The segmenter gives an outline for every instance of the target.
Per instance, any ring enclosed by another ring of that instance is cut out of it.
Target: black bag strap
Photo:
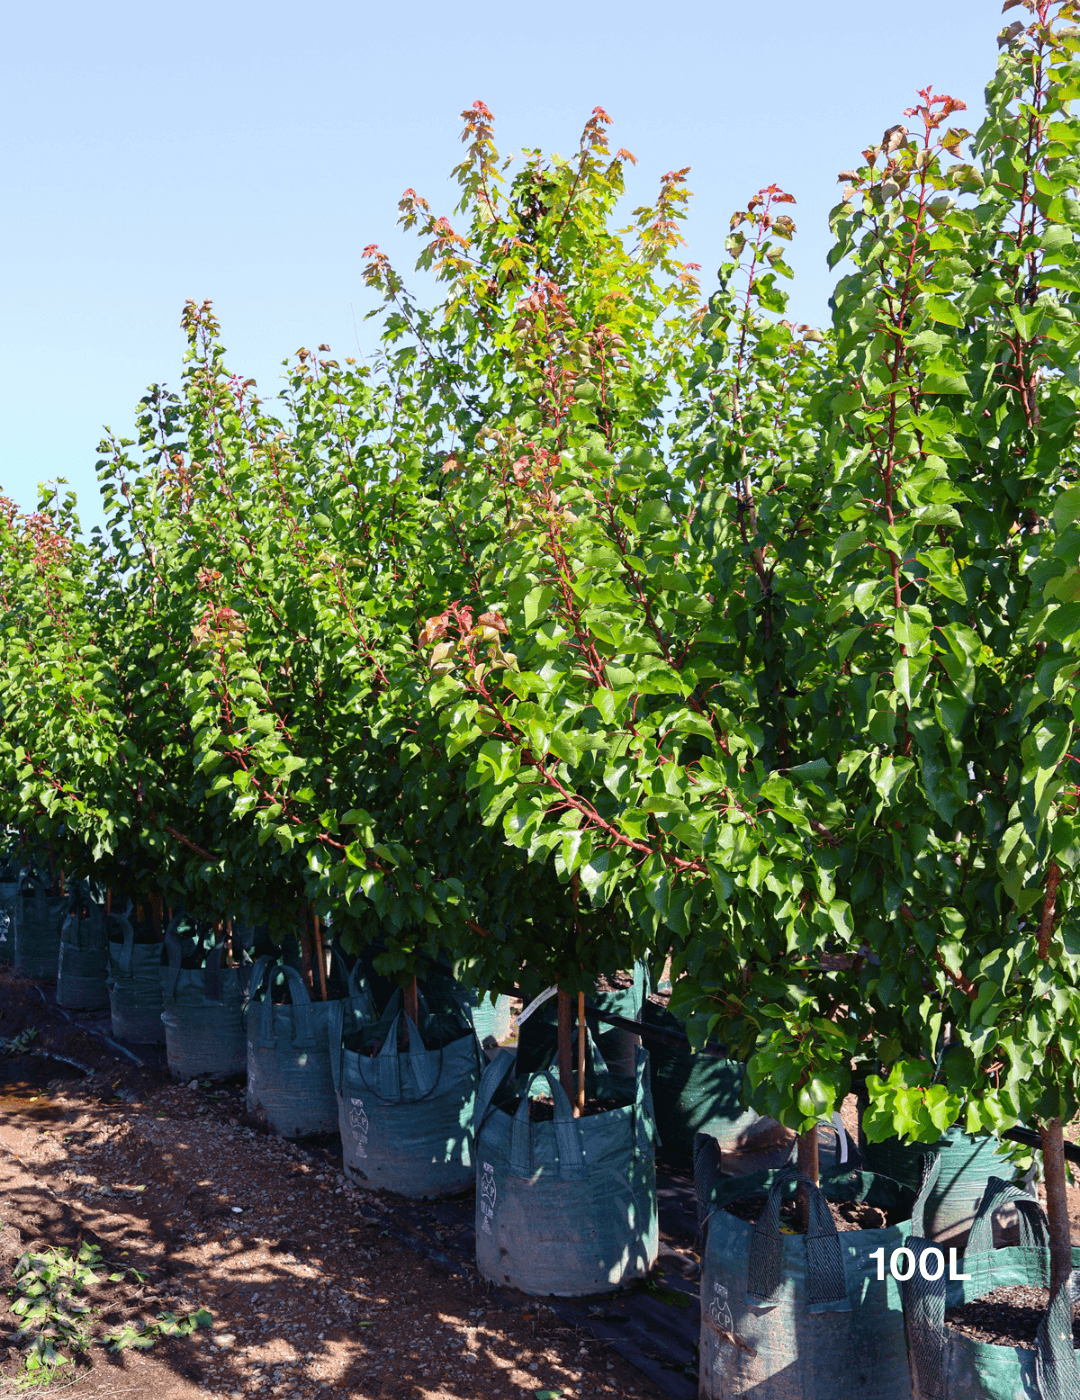
[[[779,1302],[783,1279],[784,1238],[781,1234],[779,1223],[782,1198],[792,1181],[806,1188],[809,1204],[808,1228],[805,1237],[807,1261],[808,1300],[810,1307],[848,1303],[842,1252],[835,1223],[823,1192],[810,1178],[791,1169],[778,1172],[753,1235],[749,1257],[747,1299],[756,1306],[774,1306]]]

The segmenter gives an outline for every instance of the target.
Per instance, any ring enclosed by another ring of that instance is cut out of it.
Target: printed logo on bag
[[[349,1113],[349,1121],[356,1138],[356,1153],[358,1157],[366,1157],[366,1147],[368,1139],[369,1125],[369,1119],[364,1109],[362,1100],[357,1098],[350,1098],[351,1106]]]
[[[714,1281],[714,1296],[709,1306],[709,1316],[716,1325],[722,1329],[729,1332],[733,1331],[733,1318],[728,1300],[728,1288]]]
[[[490,1222],[493,1217],[495,1203],[497,1194],[493,1166],[484,1161],[480,1192],[480,1206],[483,1218],[482,1223],[482,1231],[491,1234],[491,1227]]]

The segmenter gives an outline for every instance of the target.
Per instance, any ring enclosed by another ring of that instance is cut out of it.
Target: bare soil
[[[104,1298],[111,1320],[151,1320],[165,1308],[184,1314],[205,1307],[215,1318],[211,1330],[161,1342],[150,1351],[113,1354],[95,1346],[66,1395],[170,1400],[257,1395],[295,1400],[351,1396],[374,1400],[512,1400],[554,1390],[567,1397],[646,1397],[659,1400],[663,1392],[604,1343],[566,1322],[542,1301],[494,1294],[476,1272],[456,1263],[452,1271],[402,1242],[390,1199],[347,1183],[317,1144],[290,1144],[244,1114],[242,1085],[189,1087],[122,1060],[79,1028],[46,1009],[35,985],[0,965],[0,1040],[36,1026],[35,1051],[77,1059],[91,1074],[28,1054],[0,1059],[0,1338],[16,1330],[6,1305],[12,1265],[21,1251],[96,1242],[105,1258],[146,1275],[146,1284],[118,1286]],[[0,1396],[14,1393],[22,1353],[0,1340]]]

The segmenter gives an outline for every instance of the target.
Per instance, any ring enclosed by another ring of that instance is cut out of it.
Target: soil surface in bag
[[[946,1311],[946,1324],[954,1331],[979,1342],[1029,1350],[1035,1350],[1038,1327],[1049,1305],[1049,1291],[1042,1287],[1016,1285],[1000,1287],[979,1299]],[[1073,1347],[1080,1346],[1080,1303],[1073,1303]]]
[[[883,1228],[889,1224],[885,1211],[880,1208],[861,1201],[831,1201],[827,1202],[838,1233]],[[761,1195],[738,1198],[723,1207],[726,1212],[745,1222],[756,1225],[766,1205],[766,1197]],[[796,1204],[793,1200],[782,1205],[780,1213],[780,1225],[783,1233],[805,1234],[805,1224],[798,1221],[796,1214]]]
[[[580,1116],[589,1117],[599,1113],[627,1106],[627,1100],[614,1096],[608,1096],[599,1098],[588,1098]],[[549,1122],[554,1120],[554,1104],[550,1096],[540,1096],[530,1099],[529,1117],[531,1122]],[[516,1100],[511,1104],[503,1105],[503,1110],[512,1116],[517,1106]]]

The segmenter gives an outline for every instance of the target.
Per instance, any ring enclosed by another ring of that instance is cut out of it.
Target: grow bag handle
[[[41,875],[36,871],[28,869],[23,875],[20,885],[20,895],[24,897],[28,892],[33,894],[36,918],[40,921],[44,921],[47,917],[46,904],[46,895],[47,887]]]
[[[481,1129],[490,1113],[494,1097],[516,1064],[516,1050],[503,1048],[484,1068],[474,1104],[472,1124],[473,1139],[478,1141]]]
[[[365,1060],[370,1057],[358,1056],[358,1073],[367,1090],[373,1093],[381,1103],[400,1103],[402,1099],[400,1057],[397,1047],[397,1036],[399,1023],[403,1016],[409,1028],[409,1060],[418,1094],[414,1102],[422,1101],[433,1093],[441,1077],[442,1065],[442,1050],[427,1052],[415,1022],[403,1011],[399,1011],[393,1018],[379,1054],[374,1057],[378,1084],[377,1088],[370,1083],[364,1069]],[[433,1068],[433,1061],[437,1061],[438,1069]]]
[[[167,999],[174,999],[182,965],[183,944],[178,931],[183,914],[178,914],[170,921],[165,935],[164,944],[167,955],[167,969],[163,978],[163,990]],[[221,965],[224,949],[223,938],[211,947],[204,960],[204,994],[208,1002],[220,1004],[222,999],[221,984]]]
[[[293,1031],[292,1044],[299,1049],[314,1048],[315,1042],[310,999],[302,979],[296,970],[284,964],[275,963],[271,955],[262,955],[253,968],[245,1016],[260,992],[262,980],[266,976],[266,991],[262,1001],[258,1040],[259,1046],[272,1049],[277,1043],[274,1031],[272,993],[273,985],[278,976],[283,976],[288,984],[293,1015]]]
[[[903,1302],[915,1392],[944,1399],[949,1394],[946,1357],[949,1339],[945,1323],[946,1285],[943,1268],[930,1278],[920,1268],[923,1251],[939,1252],[937,1245],[912,1234],[905,1243],[915,1256],[915,1266],[909,1279],[903,1283]],[[1066,1283],[1053,1296],[1037,1331],[1035,1364],[1038,1391],[1043,1400],[1074,1400],[1080,1393],[1080,1372],[1072,1344],[1072,1311],[1070,1291]],[[975,1287],[990,1283],[990,1267],[994,1252],[992,1244],[992,1217],[997,1209],[1013,1200],[1019,1207],[1022,1247],[1037,1248],[1049,1276],[1049,1247],[1036,1244],[1036,1232],[1049,1239],[1045,1215],[1039,1203],[998,1178],[989,1179],[970,1233],[964,1257],[965,1266],[984,1275]],[[939,1156],[924,1164],[924,1177],[914,1220],[921,1228],[925,1203],[941,1172]]]
[[[993,1251],[992,1220],[994,1214],[1011,1201],[1018,1206],[1020,1246],[1024,1248],[1049,1248],[1050,1240],[1048,1219],[1041,1204],[1014,1185],[996,1177],[989,1177],[970,1231],[964,1254],[966,1263],[975,1262],[979,1256],[987,1256]]]
[[[354,1027],[375,1021],[374,1007],[365,978],[355,979],[357,968],[355,964],[348,981],[349,997],[336,999],[330,1003],[328,1013],[330,1057],[331,1068],[335,1092],[340,1094],[344,1076],[344,1020],[347,1009],[352,1015]]]
[[[808,1307],[809,1312],[850,1311],[851,1305],[847,1292],[842,1253],[836,1227],[823,1192],[809,1177],[791,1168],[778,1172],[752,1237],[749,1260],[746,1301],[755,1306],[774,1306],[779,1303],[783,1280],[784,1237],[780,1233],[779,1220],[782,1197],[787,1186],[793,1181],[805,1186],[809,1200],[809,1216],[805,1242],[807,1261]]]
[[[510,1158],[508,1170],[510,1175],[526,1178],[532,1176],[532,1126],[529,1116],[530,1091],[538,1078],[546,1079],[551,1091],[554,1107],[555,1142],[558,1159],[557,1178],[561,1180],[586,1178],[586,1169],[579,1122],[574,1119],[570,1103],[556,1075],[549,1070],[539,1070],[527,1076],[521,1099],[513,1120]]]
[[[111,914],[106,921],[109,934],[110,941],[121,941],[113,936],[113,930],[118,929],[122,938],[123,946],[118,961],[118,966],[120,974],[125,977],[131,977],[134,941],[134,927],[125,914]]]

